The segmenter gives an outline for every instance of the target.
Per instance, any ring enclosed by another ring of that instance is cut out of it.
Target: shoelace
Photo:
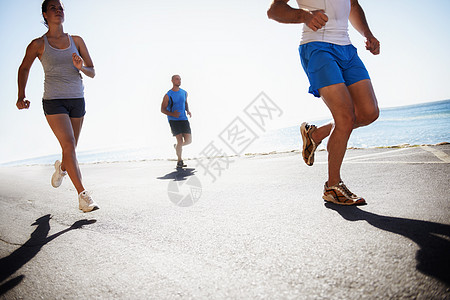
[[[342,181],[339,184],[339,185],[345,192],[348,196],[352,197],[356,197],[356,195],[351,192]]]
[[[91,195],[94,193],[91,191],[84,191],[83,193],[82,191],[81,197],[89,202],[92,202]]]

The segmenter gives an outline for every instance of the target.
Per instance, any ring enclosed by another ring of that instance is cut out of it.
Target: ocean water
[[[348,143],[348,147],[364,148],[393,146],[405,144],[415,145],[428,144],[435,144],[443,142],[450,142],[450,100],[440,101],[400,107],[380,109],[380,116],[375,122],[368,126],[362,127],[353,131]],[[258,148],[264,151],[286,151],[300,148],[300,139],[299,126],[294,126],[269,132],[255,143],[254,147],[248,148],[254,152],[259,152]],[[302,120],[317,125],[325,124],[331,120]],[[326,138],[318,148],[325,148],[327,140]]]
[[[359,147],[372,147],[389,146],[401,144],[434,144],[442,142],[450,142],[450,100],[423,104],[382,110],[380,117],[377,121],[370,126],[365,127],[355,130],[350,140],[350,146]]]
[[[443,142],[450,142],[450,100],[445,100],[401,107],[381,109],[379,119],[371,125],[354,130],[348,143],[348,147],[364,148],[393,146],[405,144],[415,145],[428,144],[435,144]],[[246,149],[245,153],[265,153],[275,151],[281,152],[283,151],[300,150],[300,140],[299,125],[270,131],[260,137]],[[148,148],[137,148],[111,151],[87,151],[77,153],[79,162],[85,163],[142,160],[161,159],[173,159],[172,153],[163,156],[152,154],[152,150]],[[52,164],[56,159],[60,159],[60,153],[47,156],[1,164],[3,165]],[[319,125],[326,123],[330,120],[300,120]],[[325,148],[327,140],[324,140],[318,149]]]

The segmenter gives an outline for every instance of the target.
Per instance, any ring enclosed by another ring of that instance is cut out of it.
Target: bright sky
[[[300,64],[298,46],[301,35],[301,25],[278,24],[265,16],[271,0],[186,1],[182,0],[161,1],[147,0],[65,0],[66,17],[64,27],[66,32],[81,36],[86,43],[94,63],[97,75],[94,79],[84,78],[87,113],[78,149],[82,151],[100,149],[147,146],[159,151],[172,151],[173,142],[165,116],[160,113],[160,105],[165,92],[171,88],[170,75],[181,74],[183,88],[188,91],[190,107],[193,115],[191,122],[195,146],[191,149],[201,149],[214,138],[263,90],[284,112],[283,116],[270,124],[271,128],[287,127],[308,120],[315,120],[329,116],[326,107],[307,92],[308,83]],[[449,18],[450,2],[446,0],[418,1],[396,0],[360,0],[372,31],[381,43],[381,55],[374,56],[364,49],[364,40],[351,28],[351,39],[370,73],[380,107],[391,107],[450,98]],[[0,64],[2,70],[0,74],[0,163],[60,152],[59,145],[44,118],[41,102],[43,90],[43,71],[40,62],[36,60],[31,70],[26,91],[32,107],[27,111],[18,111],[15,106],[17,95],[17,72],[29,41],[46,33],[40,10],[41,0],[1,0],[0,13]],[[291,0],[290,5],[297,7],[296,2]]]

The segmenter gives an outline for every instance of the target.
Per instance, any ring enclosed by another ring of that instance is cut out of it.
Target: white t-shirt
[[[350,0],[297,0],[299,7],[303,9],[307,9],[311,11],[318,10],[324,10],[326,15],[328,16],[328,21],[325,26],[315,32],[304,24],[301,42],[300,44],[304,44],[315,41],[326,42],[341,45],[347,45],[351,43],[348,33],[348,22],[351,6]]]

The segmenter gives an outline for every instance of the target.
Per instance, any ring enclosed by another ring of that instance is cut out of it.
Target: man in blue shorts
[[[317,97],[321,97],[331,112],[334,121],[319,127],[304,122],[300,127],[303,143],[303,159],[307,165],[312,166],[314,161],[314,152],[323,139],[329,136],[327,147],[328,153],[328,180],[325,184],[323,200],[342,205],[357,205],[366,204],[364,199],[353,194],[342,181],[340,174],[341,165],[347,148],[347,143],[353,129],[371,124],[378,118],[379,112],[377,101],[368,73],[358,55],[355,47],[351,44],[348,33],[348,22],[366,38],[366,49],[376,56],[380,51],[380,43],[373,35],[370,30],[363,11],[357,0],[297,0],[300,9],[295,9],[288,5],[289,0],[274,0],[268,11],[268,17],[282,23],[304,23],[302,37],[299,49],[301,62],[310,82],[309,92]]]
[[[186,91],[180,88],[181,82],[181,77],[178,75],[172,75],[172,81],[173,87],[164,96],[161,107],[161,112],[167,115],[173,136],[175,136],[177,140],[177,144],[174,145],[178,159],[177,166],[179,168],[186,167],[182,159],[182,147],[192,143],[191,130],[187,115],[191,116],[187,100],[188,95]]]

